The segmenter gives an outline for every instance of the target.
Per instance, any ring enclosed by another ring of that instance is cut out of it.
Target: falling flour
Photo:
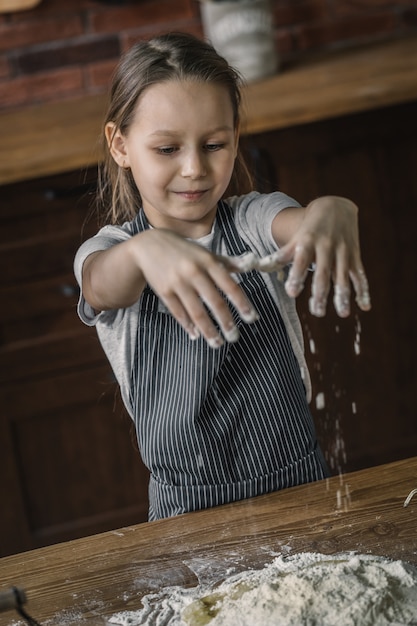
[[[356,355],[359,355],[361,350],[360,344],[361,336],[361,324],[359,319],[356,315],[355,322],[355,331],[354,350]]]
[[[280,555],[260,570],[248,570],[227,578],[219,585],[201,586],[191,589],[176,587],[167,588],[156,594],[149,594],[142,599],[143,608],[135,612],[127,611],[116,614],[109,620],[109,624],[124,626],[150,625],[155,626],[221,626],[352,626],[409,626],[417,624],[417,569],[403,562],[370,555],[361,555],[349,552],[332,555],[313,553],[302,553],[284,557]]]

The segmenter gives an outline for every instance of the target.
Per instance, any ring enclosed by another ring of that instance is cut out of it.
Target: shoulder
[[[121,225],[107,225],[102,228],[92,237],[83,242],[76,252],[74,260],[74,268],[75,274],[79,283],[81,282],[82,267],[86,258],[91,254],[95,252],[105,250],[132,237],[135,233],[134,228],[134,220],[131,222],[127,222]]]
[[[300,205],[296,200],[283,192],[277,191],[268,194],[264,194],[257,191],[253,191],[247,194],[239,196],[234,196],[227,198],[226,202],[231,206],[234,212],[260,211],[264,214],[271,211],[274,215],[283,209]]]
[[[282,210],[291,207],[300,206],[298,202],[286,194],[278,191],[268,194],[264,194],[254,191],[248,194],[240,196],[234,196],[227,199],[226,203],[231,207],[238,232],[254,252],[259,255],[263,256],[271,253],[277,249],[275,241],[272,234],[272,223],[276,215]]]
[[[107,225],[101,228],[90,240],[107,240],[117,242],[126,240],[133,236],[137,231],[135,226],[136,222],[136,219],[119,225]]]
[[[134,235],[134,221],[130,222],[127,222],[121,225],[107,225],[101,228],[95,235],[84,242],[77,251],[76,258],[77,259],[87,256],[93,252],[109,248],[116,244],[127,240]]]

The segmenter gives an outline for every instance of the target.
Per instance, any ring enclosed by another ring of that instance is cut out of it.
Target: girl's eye
[[[165,147],[161,147],[157,148],[157,150],[158,154],[165,155],[170,155],[174,153],[177,149],[176,147],[172,146],[167,146]]]
[[[211,143],[205,145],[205,149],[210,152],[218,151],[224,147],[224,144],[222,143]]]
[[[172,155],[178,151],[180,147],[174,146],[162,146],[156,148],[157,153],[164,156],[168,156]],[[224,147],[225,143],[208,143],[203,146],[204,150],[208,152],[214,152],[220,150]]]

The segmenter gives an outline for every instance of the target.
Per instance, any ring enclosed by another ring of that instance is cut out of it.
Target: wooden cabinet
[[[94,220],[86,221],[95,184],[95,172],[91,169],[1,187],[0,290],[1,294],[0,399],[1,474],[4,493],[0,528],[0,556],[145,520],[147,515],[147,473],[138,456],[133,427],[122,406],[111,371],[94,331],[80,322],[75,311],[78,293],[72,269],[73,257],[82,239],[97,231]],[[313,384],[312,409],[325,453],[334,473],[353,470],[417,454],[416,399],[417,378],[415,361],[417,293],[417,104],[412,103],[245,137],[244,145],[255,167],[259,189],[266,191],[278,188],[304,203],[321,194],[347,195],[359,205],[363,258],[370,282],[373,308],[368,314],[355,310],[350,319],[338,319],[330,305],[327,318],[315,319],[307,311],[308,288],[298,301]]]
[[[1,440],[0,471],[4,492],[0,525],[0,556],[147,520],[147,473],[139,459],[133,427],[122,406],[111,370],[97,339],[95,329],[86,328],[79,320],[76,313],[78,290],[73,274],[73,258],[82,238],[96,231],[94,220],[87,221],[95,182],[94,171],[71,173],[4,186],[1,190],[1,226],[0,259],[3,270],[0,277],[1,309],[0,382],[0,434]]]
[[[246,140],[246,146],[254,161],[260,186],[268,191],[276,186],[304,204],[322,194],[346,195],[358,204],[363,259],[370,283],[373,308],[371,312],[363,313],[356,308],[349,319],[338,319],[331,304],[324,319],[313,318],[308,312],[308,289],[300,298],[298,308],[302,320],[306,342],[306,351],[313,382],[312,409],[326,455],[334,471],[358,469],[415,455],[417,451],[417,368],[416,364],[417,258],[417,103],[411,103],[252,136]]]

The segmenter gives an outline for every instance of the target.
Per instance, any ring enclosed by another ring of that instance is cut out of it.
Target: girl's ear
[[[128,155],[126,150],[125,139],[120,130],[116,128],[115,122],[108,122],[105,127],[105,135],[109,149],[112,156],[116,163],[121,167],[125,168],[129,167]]]

